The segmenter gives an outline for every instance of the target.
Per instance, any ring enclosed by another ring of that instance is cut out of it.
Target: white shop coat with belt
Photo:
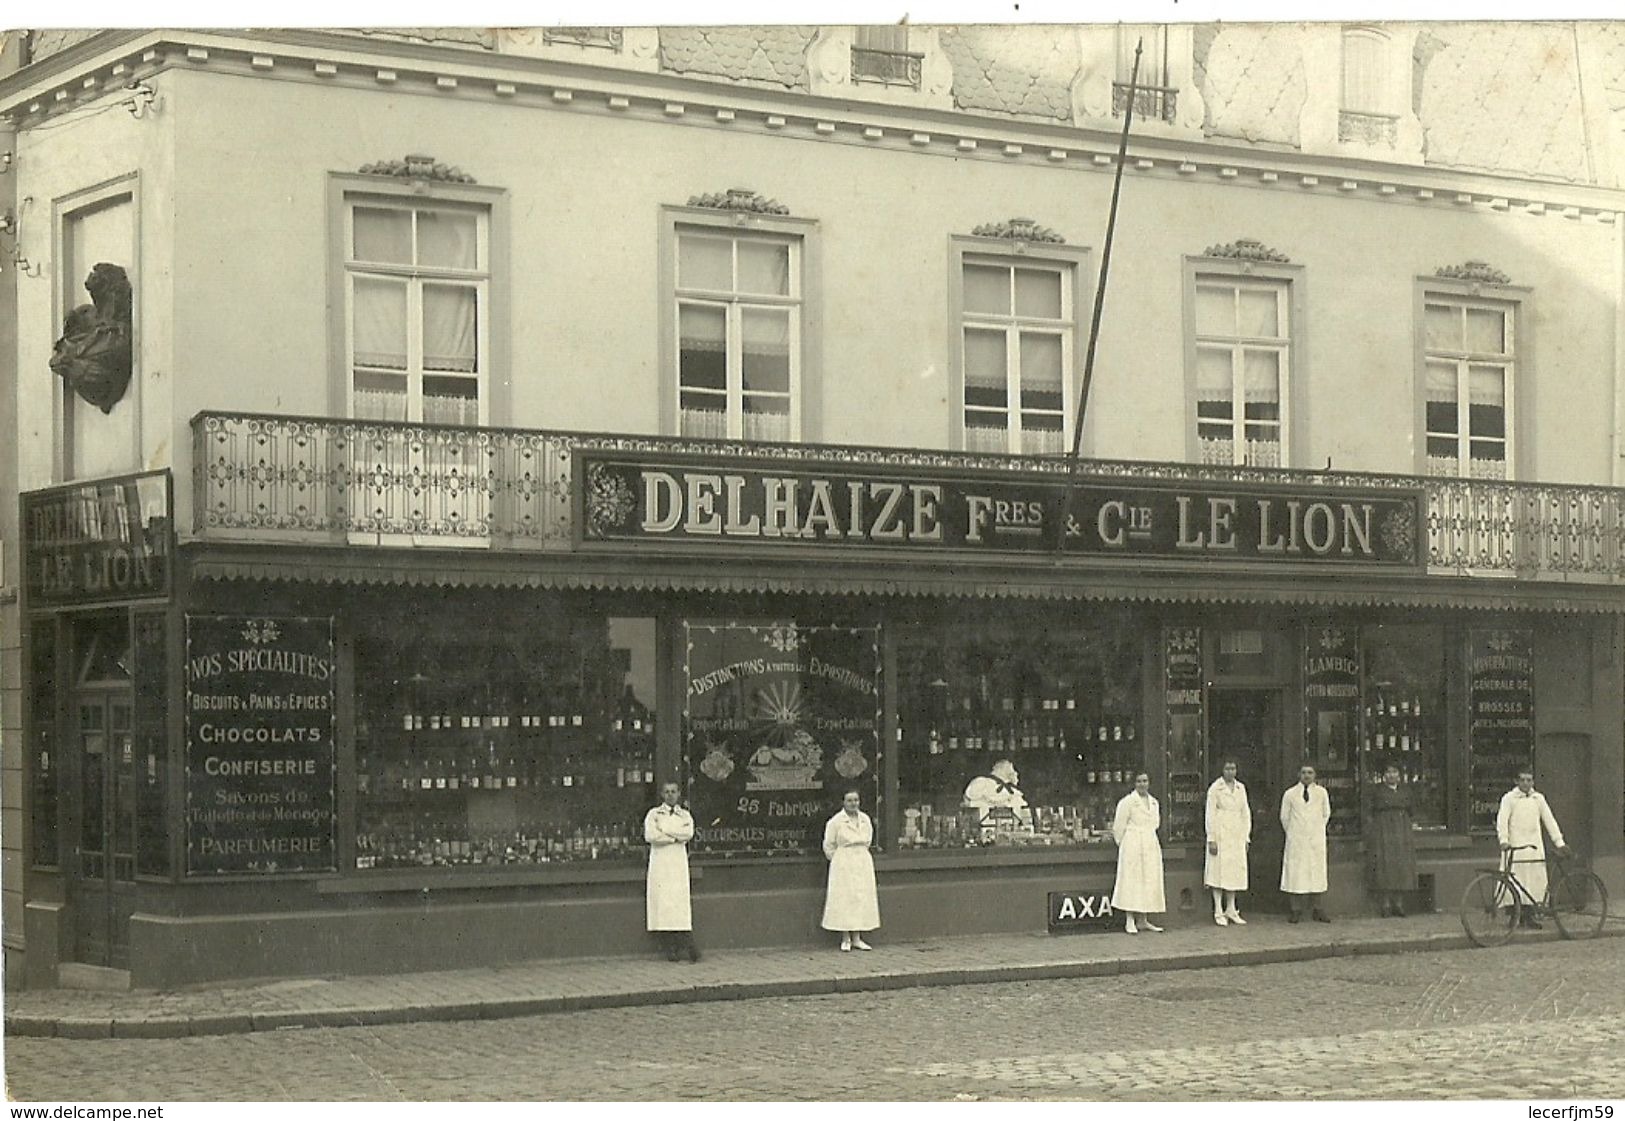
[[[1160,913],[1166,911],[1162,849],[1156,831],[1160,824],[1160,808],[1155,797],[1131,792],[1118,802],[1112,826],[1113,836],[1118,845],[1117,873],[1111,903],[1115,910],[1146,913]]]
[[[1248,852],[1252,823],[1252,818],[1246,787],[1239,781],[1228,785],[1221,776],[1209,787],[1206,804],[1206,835],[1208,843],[1217,846],[1217,853],[1208,853],[1205,859],[1204,886],[1231,891],[1242,891],[1248,888]]]
[[[869,850],[873,840],[873,823],[868,814],[860,811],[855,818],[840,810],[827,822],[823,839],[823,850],[829,861],[826,901],[821,923],[823,929],[842,932],[875,930],[880,926],[875,867]]]
[[[1558,824],[1543,795],[1533,789],[1527,796],[1516,786],[1502,797],[1497,817],[1497,831],[1499,844],[1517,846],[1534,845],[1533,850],[1523,849],[1512,853],[1512,871],[1537,902],[1543,900],[1548,882],[1542,827],[1550,835],[1555,846],[1564,848],[1564,840]]]
[[[1327,853],[1326,830],[1330,815],[1329,798],[1324,788],[1317,784],[1309,786],[1309,800],[1304,799],[1305,786],[1300,782],[1288,788],[1283,795],[1281,806],[1281,821],[1285,834],[1285,842],[1280,891],[1296,894],[1317,894],[1327,890]]]
[[[686,844],[694,835],[694,822],[689,811],[680,806],[671,808],[663,803],[645,814],[644,835],[650,846],[646,894],[647,929],[651,931],[692,931],[689,869]]]

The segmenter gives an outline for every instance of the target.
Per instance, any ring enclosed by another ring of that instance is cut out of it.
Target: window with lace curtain
[[[963,388],[963,447],[968,451],[1059,455],[1068,449],[1072,404],[1075,331],[1074,308],[1074,265],[1064,262],[966,254],[961,258],[960,285]]]
[[[345,207],[345,279],[351,415],[358,419],[476,426],[489,420],[486,381],[490,263],[488,210],[484,207],[418,203],[386,198],[350,198]]]
[[[1285,467],[1289,417],[1288,389],[1292,358],[1290,283],[1280,279],[1197,274],[1194,287],[1195,419],[1199,462],[1211,465]]]
[[[1423,390],[1427,474],[1485,479],[1513,478],[1513,384],[1516,362],[1513,303],[1429,293],[1424,304],[1423,339],[1424,361]]]
[[[679,435],[700,438],[791,442],[801,438],[800,395],[802,310],[802,238],[769,232],[703,225],[678,225],[675,230],[676,272],[674,284]]]

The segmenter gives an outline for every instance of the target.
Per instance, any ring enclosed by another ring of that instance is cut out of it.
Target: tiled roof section
[[[1209,47],[1206,62],[1207,85],[1203,91],[1206,107],[1205,131],[1210,135],[1296,146],[1299,139],[1299,118],[1307,92],[1300,46],[1300,27],[1288,24],[1222,25]]]
[[[469,28],[366,28],[356,29],[352,32],[371,37],[395,39],[435,43],[477,46],[487,50],[495,50],[495,32],[489,29]]]
[[[29,47],[31,61],[38,61],[62,51],[97,34],[100,29],[82,29],[35,30],[31,32]]]
[[[954,72],[953,96],[957,107],[1063,121],[1071,119],[1070,89],[1081,63],[1076,34],[1071,28],[1047,26],[965,26],[941,29],[940,41]]]
[[[1446,43],[1426,67],[1421,103],[1425,159],[1431,165],[1516,173],[1573,181],[1589,179],[1584,122],[1576,74],[1575,43],[1572,27],[1552,24],[1485,24],[1437,25],[1432,32]]]
[[[803,26],[778,27],[664,27],[660,29],[660,55],[662,68],[671,72],[710,75],[792,89],[806,89],[808,85],[806,54],[817,28]]]

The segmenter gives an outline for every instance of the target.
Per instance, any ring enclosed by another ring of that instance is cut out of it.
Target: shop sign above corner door
[[[170,595],[174,529],[171,478],[168,470],[90,481],[26,493],[21,496],[22,539],[27,601],[30,608],[69,607],[129,600],[164,598]]]
[[[582,451],[577,458],[578,524],[584,545],[646,546],[662,544],[711,549],[748,546],[778,550],[944,552],[992,556],[1053,555],[1066,489],[1065,475],[889,468],[711,456]],[[1257,565],[1295,564],[1419,571],[1424,563],[1422,491],[1414,487],[1289,486],[1080,475],[1072,490],[1063,548],[1071,556]]]
[[[335,663],[331,617],[186,616],[186,872],[190,876],[332,871],[336,869],[335,749],[334,745]]]

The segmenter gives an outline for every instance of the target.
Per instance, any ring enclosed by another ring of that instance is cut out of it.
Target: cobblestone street
[[[1625,938],[1587,943],[1514,944],[1494,950],[1432,952],[1095,978],[615,1009],[502,1020],[282,1031],[183,1039],[7,1039],[9,1094],[23,1100],[823,1099],[976,1099],[1625,1098]]]

